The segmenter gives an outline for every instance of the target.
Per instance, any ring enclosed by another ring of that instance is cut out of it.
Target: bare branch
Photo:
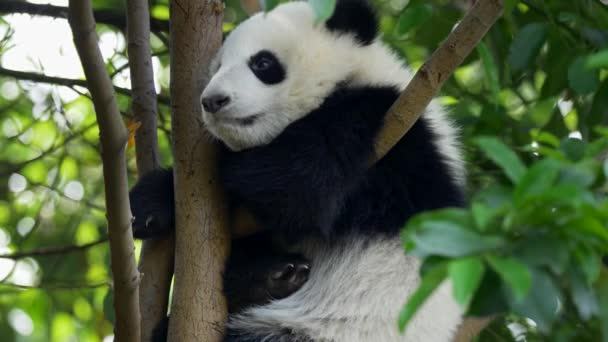
[[[170,4],[171,39],[173,43],[171,53],[171,86],[173,129],[173,144],[175,159],[176,231],[175,280],[168,340],[175,342],[218,341],[222,339],[226,317],[226,304],[222,291],[222,276],[225,260],[228,254],[230,241],[224,199],[220,190],[216,172],[215,149],[206,136],[201,120],[202,116],[199,98],[200,92],[208,81],[206,67],[221,44],[222,36],[223,0],[172,0]]]
[[[92,98],[100,131],[106,204],[111,256],[111,265],[114,283],[114,307],[116,318],[115,334],[118,341],[140,341],[140,319],[138,290],[140,275],[135,264],[134,246],[131,228],[131,215],[128,197],[127,169],[125,151],[128,133],[121,117],[115,96],[113,87],[97,44],[96,26],[94,21],[91,0],[70,0],[69,22],[74,36],[74,42],[82,64]]]
[[[55,18],[67,19],[68,15],[68,8],[64,7],[44,4],[36,4],[19,0],[3,0],[0,4],[0,13],[4,14],[19,13],[42,16],[47,16]],[[122,30],[126,28],[126,17],[117,12],[110,10],[94,10],[94,17],[97,23],[109,25],[116,27]],[[150,17],[150,25],[154,31],[163,31],[168,32],[169,28],[169,24],[167,20],[162,20]]]
[[[127,30],[128,52],[131,78],[132,98],[132,108],[135,119],[141,123],[135,137],[137,169],[140,176],[159,167],[159,157],[157,139],[157,104],[151,56],[149,15],[148,0],[127,0]],[[164,240],[150,241],[144,241],[140,255],[139,270],[143,276],[139,294],[141,318],[141,335],[142,341],[151,341],[157,323],[166,317],[169,299],[169,292],[174,264],[174,238]]]
[[[46,291],[63,290],[75,290],[90,289],[94,289],[102,287],[110,287],[112,282],[106,281],[108,282],[94,283],[90,283],[64,284],[40,284],[36,286],[31,286],[21,285],[3,282],[0,283],[0,286],[4,286],[13,288],[19,290],[42,290]]]
[[[47,247],[29,251],[19,252],[8,254],[0,255],[0,258],[11,259],[15,260],[24,258],[28,257],[47,256],[54,256],[83,251],[90,248],[104,243],[108,241],[108,238],[103,238],[96,241],[89,243],[81,245],[74,245],[55,247]]]
[[[59,85],[70,87],[78,86],[86,88],[88,87],[86,80],[64,78],[44,75],[44,74],[33,72],[27,72],[8,69],[0,67],[0,75],[11,77],[20,80]],[[132,96],[132,91],[129,89],[116,86],[112,86],[117,93],[128,96]],[[169,98],[158,94],[158,102],[169,105],[170,103]]]
[[[471,52],[493,24],[502,15],[504,0],[478,0],[471,9],[438,49],[433,54],[427,62],[422,66],[394,104],[387,114],[384,125],[376,140],[376,160],[381,159],[410,129],[422,114],[444,83]]]

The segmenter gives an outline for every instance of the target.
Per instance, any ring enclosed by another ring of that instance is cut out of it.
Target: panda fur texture
[[[226,341],[240,342],[379,341],[450,341],[461,320],[461,311],[452,298],[450,283],[443,283],[414,318],[404,336],[397,331],[398,312],[418,285],[419,259],[404,254],[398,233],[410,216],[421,211],[463,204],[464,169],[458,142],[458,134],[438,103],[433,101],[420,119],[389,153],[372,167],[368,165],[373,155],[374,141],[384,121],[384,115],[413,76],[411,71],[377,38],[377,20],[366,1],[339,0],[334,15],[325,23],[316,24],[312,8],[305,2],[291,2],[280,5],[268,13],[256,14],[236,27],[229,35],[211,66],[211,79],[201,96],[204,123],[209,132],[220,141],[219,170],[221,181],[231,199],[249,208],[259,222],[275,236],[289,243],[289,252],[302,254],[311,264],[308,281],[295,293],[264,305],[253,306],[229,317]]]
[[[223,184],[231,196],[249,208],[263,225],[292,243],[293,248],[311,261],[309,280],[294,294],[266,305],[253,307],[229,318],[227,341],[449,341],[461,320],[461,311],[452,299],[448,282],[442,285],[411,323],[405,335],[399,335],[396,326],[398,312],[417,285],[419,260],[405,255],[397,233],[411,215],[426,210],[463,204],[463,164],[457,142],[457,131],[446,117],[443,109],[434,101],[407,135],[377,164],[369,168],[367,163],[373,155],[374,140],[383,123],[384,115],[412,77],[412,73],[377,37],[377,20],[366,1],[338,1],[335,13],[325,24],[316,24],[311,8],[305,2],[291,2],[279,6],[270,12],[257,14],[240,24],[228,37],[211,67],[212,78],[202,95],[204,121],[209,131],[227,146],[220,158],[220,173]]]

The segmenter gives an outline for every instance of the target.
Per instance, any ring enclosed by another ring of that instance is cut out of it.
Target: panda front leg
[[[154,170],[144,175],[131,190],[129,194],[130,199],[131,211],[134,218],[132,226],[134,237],[138,239],[155,239],[164,238],[174,231],[175,219],[173,177],[173,171],[171,167],[170,169],[160,169]]]

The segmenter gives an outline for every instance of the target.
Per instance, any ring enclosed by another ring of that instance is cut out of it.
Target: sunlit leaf
[[[453,295],[457,302],[466,310],[469,304],[471,299],[475,293],[481,282],[485,267],[482,261],[477,258],[461,258],[450,262],[448,266],[448,271],[453,287]]]
[[[586,57],[585,60],[585,67],[589,69],[591,69],[608,68],[608,49],[606,49]]]

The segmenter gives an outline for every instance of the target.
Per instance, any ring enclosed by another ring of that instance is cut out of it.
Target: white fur
[[[315,25],[312,11],[306,2],[291,2],[278,7],[269,13],[255,15],[241,24],[229,35],[212,66],[211,71],[214,75],[202,96],[221,94],[231,96],[232,102],[217,114],[204,113],[203,118],[209,131],[232,149],[237,150],[268,143],[277,136],[290,124],[318,107],[339,82],[347,81],[351,85],[392,85],[403,90],[414,74],[379,40],[368,46],[359,46],[350,35],[340,35],[328,32],[323,25]],[[461,318],[461,312],[451,296],[449,283],[443,284],[412,322],[404,337],[397,332],[397,317],[399,311],[419,282],[418,274],[419,262],[414,257],[405,256],[398,238],[365,240],[350,238],[329,246],[320,241],[309,242],[302,246],[304,255],[313,262],[309,281],[300,290],[289,297],[261,307],[251,308],[241,315],[232,317],[229,324],[233,327],[256,332],[269,338],[279,336],[284,327],[305,334],[318,341],[409,341],[438,342],[449,341]],[[463,181],[464,173],[457,138],[457,132],[438,103],[433,100],[424,115],[437,137],[436,146],[447,162],[454,178]],[[286,79],[279,84],[266,85],[257,79],[247,66],[249,58],[261,50],[271,50],[286,68]],[[262,117],[249,126],[241,126],[222,120],[222,118],[244,118],[263,113]]]
[[[403,336],[399,333],[397,327],[397,317],[407,298],[415,289],[419,281],[418,272],[419,262],[416,258],[405,255],[399,239],[387,239],[379,238],[369,241],[353,238],[331,246],[309,241],[301,252],[312,261],[310,278],[300,290],[285,299],[275,301],[268,305],[251,308],[239,316],[231,317],[229,326],[249,331],[255,331],[268,338],[280,336],[285,328],[309,336],[317,341],[353,342],[374,341],[412,341],[429,342],[450,341],[456,328],[461,321],[461,310],[451,297],[451,286],[446,281],[433,295],[414,318]]]

